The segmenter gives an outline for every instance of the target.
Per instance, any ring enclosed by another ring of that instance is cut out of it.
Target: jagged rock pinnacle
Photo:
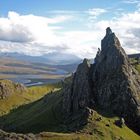
[[[125,118],[126,122],[135,129],[137,130],[140,135],[140,86],[139,88],[140,79],[139,75],[137,73],[132,67],[129,63],[128,57],[122,47],[119,40],[114,33],[112,33],[111,29],[107,28],[106,32],[106,36],[104,38],[101,43],[101,50],[100,54],[96,58],[96,62],[93,71],[93,81],[94,85],[93,90],[95,92],[96,104],[105,110],[108,110],[108,108],[118,115]]]
[[[106,30],[106,36],[110,35],[111,33],[112,35],[112,31],[110,27],[107,27]]]
[[[91,64],[89,59],[86,59],[86,57],[83,61],[83,65],[88,65],[86,66],[90,67],[90,63]]]
[[[101,51],[99,48],[95,60],[95,62],[92,66],[86,58],[83,62],[79,65],[76,72],[73,77],[71,82],[68,87],[64,88],[63,103],[63,107],[65,114],[71,114],[69,118],[75,117],[74,113],[83,110],[86,108],[93,108],[97,106],[105,111],[111,111],[118,116],[124,118],[126,123],[136,131],[140,134],[140,89],[139,85],[140,81],[140,78],[136,71],[129,63],[128,57],[122,47],[119,40],[116,36],[111,30],[109,26],[106,30],[106,34],[101,43]]]
[[[115,32],[114,34],[110,28],[109,26],[106,30],[106,34],[102,41],[101,42],[101,50],[105,50],[110,48],[108,47],[121,47],[121,46],[119,39],[116,37]]]
[[[78,111],[80,108],[84,108],[88,106],[90,90],[89,83],[89,76],[90,66],[91,68],[90,60],[86,59],[85,58],[81,64],[80,63],[73,77],[73,79],[71,85],[68,89],[71,89],[67,91],[64,92],[70,92],[69,94],[65,94],[64,98],[65,102],[64,107],[67,113],[74,112]]]

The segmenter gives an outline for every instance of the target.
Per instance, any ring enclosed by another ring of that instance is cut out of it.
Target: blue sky
[[[118,3],[118,0],[104,0],[104,2],[99,2],[99,0],[68,0],[49,0],[27,0],[29,1],[23,0],[11,0],[13,1],[6,0],[2,1],[0,3],[2,12],[6,13],[5,14],[10,10],[12,10],[23,13],[28,13],[33,12],[35,15],[38,11],[40,15],[44,15],[44,11],[45,12],[49,10],[86,10],[90,8],[96,7],[107,8],[105,7],[110,7],[117,4],[115,3]]]
[[[135,10],[135,5],[133,1],[132,3],[134,4],[127,4],[121,0],[84,0],[40,0],[27,0],[29,1],[23,0],[11,0],[13,1],[5,0],[1,0],[0,3],[0,9],[1,15],[5,15],[6,16],[9,11],[15,11],[21,14],[34,14],[44,16],[48,16],[48,11],[59,10],[64,10],[69,11],[67,10],[74,11],[81,11],[90,9],[99,7],[102,8],[110,8],[114,9],[121,8],[125,10],[126,11],[130,11]],[[134,1],[136,0],[132,0]]]
[[[60,52],[68,54],[72,54],[76,55],[81,58],[88,57],[90,58],[95,56],[98,47],[100,47],[100,40],[103,38],[106,26],[110,26],[120,39],[123,47],[129,53],[135,53],[140,52],[139,43],[140,45],[140,33],[139,35],[140,27],[140,0],[75,0],[27,0],[11,0],[13,1],[5,0],[0,0],[0,52],[14,52],[25,53],[31,55],[43,55],[49,53]],[[31,54],[33,50],[35,53]]]

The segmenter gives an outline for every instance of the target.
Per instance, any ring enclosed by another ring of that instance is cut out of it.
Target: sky
[[[45,55],[53,53],[71,54],[76,56],[80,58],[94,58],[96,54],[98,48],[100,48],[101,40],[104,37],[106,28],[109,27],[113,30],[120,40],[123,47],[128,54],[136,53],[140,53],[140,0],[68,0],[27,0],[11,0],[13,1],[5,0],[0,0],[0,52],[14,52],[23,53],[29,55],[36,56]]]

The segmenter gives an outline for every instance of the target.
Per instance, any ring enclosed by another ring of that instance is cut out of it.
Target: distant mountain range
[[[82,59],[78,57],[77,56],[72,54],[58,53],[50,53],[45,55],[37,56],[32,56],[21,53],[13,52],[0,52],[0,58],[6,57],[18,60],[31,62],[32,63],[44,63],[50,65],[73,65],[78,64],[82,62]],[[140,53],[136,54],[129,54],[128,56],[129,58],[133,58],[140,57]],[[94,59],[90,60],[93,61],[93,60]]]
[[[77,64],[81,62],[81,58],[80,58],[76,56],[71,54],[57,53],[50,53],[45,55],[39,56],[32,56],[24,54],[13,52],[15,53],[2,53],[4,52],[0,53],[0,57],[4,57],[13,58],[19,60],[31,62],[35,62],[42,63],[42,62],[47,64],[54,65],[60,65],[75,64],[75,63]]]

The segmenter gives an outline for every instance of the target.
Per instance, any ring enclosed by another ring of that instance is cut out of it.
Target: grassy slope
[[[139,136],[136,134],[126,126],[125,125],[121,128],[115,125],[114,122],[120,118],[116,117],[109,117],[100,115],[99,113],[95,111],[92,116],[89,117],[88,123],[83,129],[76,133],[70,133],[72,134],[65,133],[67,134],[62,133],[58,134],[59,133],[53,133],[49,134],[44,132],[41,136],[43,137],[40,137],[44,140],[140,140],[140,136]],[[101,118],[101,120],[100,121],[97,119]]]
[[[28,117],[29,114],[25,113],[27,114],[23,116],[18,118],[18,122],[14,116],[13,114],[11,117],[12,121],[13,125],[14,123],[19,127],[18,129],[22,128],[22,131],[30,131],[31,128],[31,126],[34,131],[36,126],[38,130],[40,125],[45,127],[44,130],[44,132],[42,132],[39,134],[38,135],[39,138],[43,140],[96,140],[94,139],[99,140],[140,140],[140,137],[132,131],[126,126],[123,126],[123,128],[120,128],[114,124],[114,121],[118,119],[117,117],[113,117],[109,118],[110,117],[104,117],[99,114],[100,113],[94,112],[94,115],[90,117],[88,123],[80,132],[74,133],[63,133],[45,132],[45,129],[48,127],[50,130],[50,126],[55,128],[56,126],[57,130],[60,122],[54,119],[54,114],[49,116],[48,116],[52,109],[50,109],[49,112],[45,112],[37,115],[38,116],[31,114],[33,115],[29,116],[34,118],[30,120]],[[37,111],[36,108],[37,107],[35,104],[34,106],[35,108],[32,107],[27,112],[30,110],[32,110],[30,113],[35,113]],[[43,107],[38,104],[42,104],[43,103],[37,103],[39,107]],[[22,124],[21,122],[26,120],[27,118],[27,122],[25,122]],[[101,117],[102,118],[99,122],[97,119]],[[36,125],[33,125],[34,123],[38,125],[38,129]],[[17,112],[16,111],[16,116],[18,115]],[[107,123],[110,126],[106,126]],[[21,113],[20,110],[18,113]],[[35,109],[35,112],[33,111]],[[17,124],[20,123],[20,125]],[[28,127],[29,125],[29,129]]]
[[[58,133],[41,133],[40,137],[44,140],[140,140],[140,136],[139,136],[136,134],[126,126],[125,125],[121,128],[115,125],[114,122],[120,118],[116,117],[106,117],[101,115],[97,112],[95,111],[92,116],[91,115],[88,121],[88,124],[80,131],[76,133]],[[101,120],[100,121],[97,119],[101,118]],[[109,126],[106,126],[107,125]]]
[[[135,66],[138,72],[140,73],[140,64],[138,64]]]
[[[28,88],[28,89],[25,93],[21,93],[19,94],[18,92],[14,94],[8,98],[1,100],[0,101],[0,116],[1,116],[10,112],[10,110],[13,110],[11,109],[16,108],[20,106],[21,105],[29,103],[39,99],[45,95],[46,94],[55,89],[55,86],[53,85],[45,85],[47,86],[42,86],[32,87]]]
[[[132,65],[139,73],[140,75],[140,60],[137,60],[136,58],[132,58],[131,57],[130,62]]]
[[[116,139],[125,140],[140,140],[140,137],[132,131],[126,126],[122,128],[120,128],[114,124],[115,120],[119,119],[117,117],[113,117],[103,116],[99,113],[95,111],[92,116],[89,117],[88,123],[82,130],[76,133],[62,133],[64,129],[65,131],[65,127],[62,122],[61,109],[61,102],[62,96],[61,92],[57,92],[48,94],[46,97],[39,100],[30,104],[22,106],[17,109],[14,110],[9,114],[3,118],[0,119],[0,123],[4,122],[5,125],[7,130],[9,129],[13,129],[14,131],[27,133],[31,132],[38,133],[44,131],[44,133],[39,134],[39,138],[40,137],[44,140],[75,140],[79,139],[80,140],[90,140],[94,139],[105,140],[118,140]],[[51,133],[45,132],[45,131],[56,132],[62,132],[60,133]],[[100,122],[97,118],[101,118]],[[105,126],[108,125],[110,126]]]
[[[140,136],[139,136],[136,134],[125,125],[121,128],[115,125],[114,122],[119,119],[118,117],[114,116],[110,117],[112,116],[103,116],[99,114],[99,113],[95,111],[93,115],[89,118],[89,121],[87,125],[85,126],[84,131],[90,132],[92,134],[97,136],[99,138],[97,139],[110,140],[114,140],[118,139],[123,140],[140,140]],[[101,118],[101,120],[98,119]],[[96,127],[93,127],[94,126]]]
[[[59,126],[61,119],[59,119],[63,116],[58,117],[60,114],[59,109],[58,111],[55,107],[59,108],[60,104],[59,105],[61,98],[61,94],[57,94],[51,93],[50,94],[46,100],[44,99],[39,100],[30,104],[20,107],[17,109],[12,111],[9,115],[4,117],[4,119],[0,119],[0,122],[4,122],[4,126],[5,124],[7,129],[8,130],[12,128],[13,130],[13,128],[17,130],[17,132],[25,132],[23,133],[32,132],[37,133],[43,131],[59,131]],[[57,117],[57,118],[55,117],[56,115]]]

